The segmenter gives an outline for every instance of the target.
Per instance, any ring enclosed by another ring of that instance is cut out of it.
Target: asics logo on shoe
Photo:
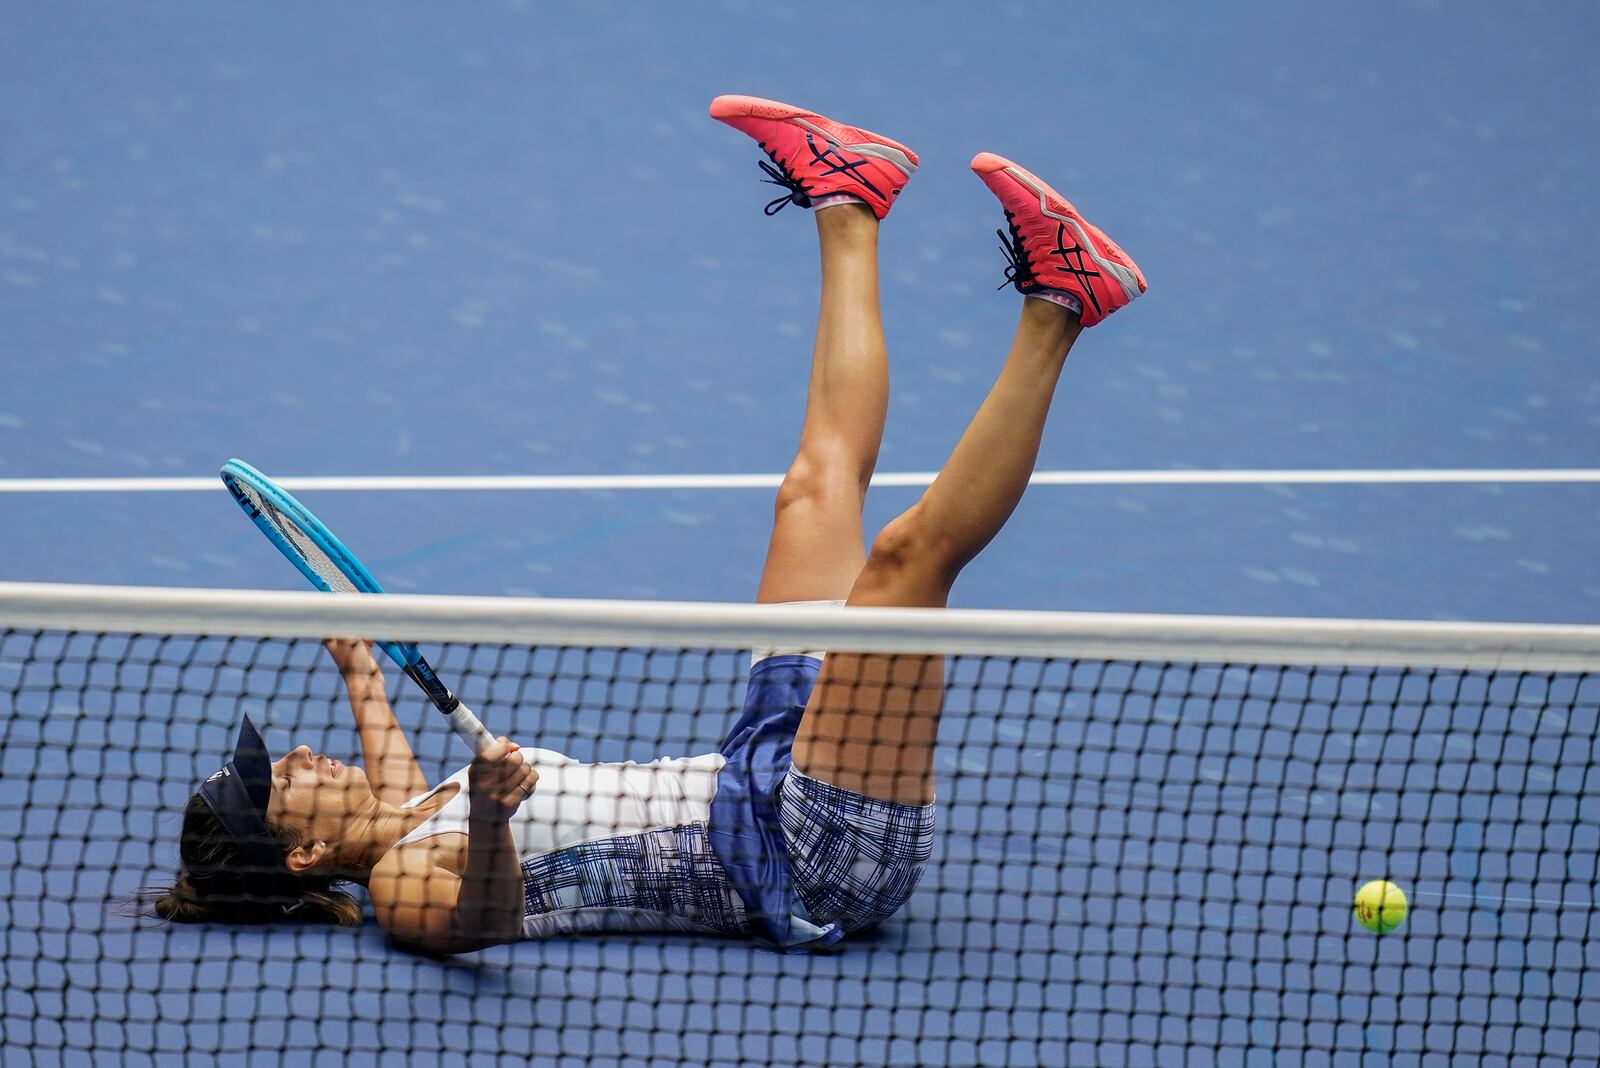
[[[806,134],[807,145],[812,153],[814,162],[826,165],[827,169],[815,177],[826,177],[836,174],[845,174],[881,198],[884,194],[857,170],[868,163],[867,157],[858,157],[852,160],[841,152],[837,143],[829,141],[826,148],[819,152],[815,137],[809,130]]]
[[[1055,248],[1050,250],[1050,255],[1060,257],[1064,265],[1054,268],[1059,272],[1072,274],[1081,284],[1082,292],[1094,305],[1096,312],[1103,311],[1089,279],[1102,277],[1101,272],[1090,269],[1089,265],[1095,262],[1090,256],[1089,251],[1075,242],[1071,247],[1066,247],[1064,241],[1067,231],[1065,224],[1058,222]]]

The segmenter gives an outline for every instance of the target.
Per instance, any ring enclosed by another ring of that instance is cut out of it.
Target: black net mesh
[[[276,756],[301,743],[349,762],[361,757],[340,678],[315,641],[0,630],[0,800],[10,832],[0,839],[1,1063],[142,1063],[241,1055],[315,1063],[429,1063],[469,1053],[481,1063],[666,1064],[1250,1064],[1293,1063],[1566,1064],[1600,1057],[1600,923],[1595,908],[1600,837],[1600,683],[1588,675],[950,657],[946,671],[933,854],[910,901],[890,919],[822,954],[786,955],[713,933],[615,933],[520,942],[450,959],[419,956],[391,946],[365,906],[362,927],[154,925],[117,909],[142,887],[172,883],[184,801],[231,753],[240,712],[259,724]],[[431,647],[431,660],[494,731],[586,761],[644,761],[716,751],[743,700],[750,659],[745,652],[478,646]],[[462,767],[466,753],[388,665],[389,693],[429,783]],[[1411,899],[1405,924],[1381,937],[1353,922],[1352,896],[1369,879],[1390,879]]]

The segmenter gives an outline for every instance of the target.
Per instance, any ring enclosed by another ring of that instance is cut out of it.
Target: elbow
[[[449,957],[468,952],[479,947],[466,945],[455,937],[430,933],[424,934],[390,932],[387,937],[391,945],[406,953],[433,958]]]
[[[498,929],[492,931],[477,929],[469,932],[452,928],[440,929],[387,929],[385,933],[390,943],[405,952],[431,957],[447,957],[473,952],[493,946],[518,941],[521,929]]]

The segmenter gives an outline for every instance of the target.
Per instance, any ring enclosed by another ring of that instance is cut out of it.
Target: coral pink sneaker
[[[792,201],[802,207],[825,206],[847,195],[865,202],[881,220],[917,167],[918,157],[908,148],[882,136],[835,122],[817,114],[773,100],[727,94],[712,101],[709,115],[753,137],[776,166],[760,162],[770,182],[788,191],[767,205],[764,212],[770,216]]]
[[[1003,204],[1011,236],[997,230],[1009,263],[1005,280],[1025,295],[1054,291],[1071,295],[1081,306],[1080,321],[1084,327],[1094,326],[1106,316],[1123,307],[1146,291],[1146,280],[1136,264],[1111,239],[1080,216],[1072,204],[1029,171],[993,153],[980,153],[971,161],[971,167]]]

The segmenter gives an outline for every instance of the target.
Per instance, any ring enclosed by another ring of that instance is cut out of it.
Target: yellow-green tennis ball
[[[1354,915],[1357,921],[1370,931],[1381,934],[1393,931],[1405,921],[1408,908],[1407,900],[1401,889],[1392,883],[1382,880],[1375,880],[1367,883],[1360,888],[1355,897]]]

